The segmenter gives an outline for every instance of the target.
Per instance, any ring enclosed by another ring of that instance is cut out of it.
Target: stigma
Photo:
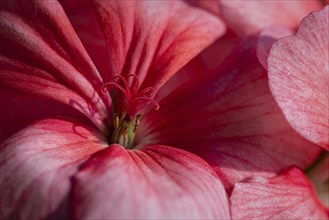
[[[148,87],[140,91],[140,86],[138,76],[134,74],[128,74],[126,77],[119,75],[114,76],[111,81],[103,85],[102,90],[104,94],[109,94],[111,98],[112,102],[113,112],[111,130],[111,143],[116,143],[121,145],[128,149],[133,148],[133,143],[135,134],[138,130],[142,118],[144,113],[145,113],[153,107],[156,110],[158,110],[160,106],[152,97],[154,92],[154,87]]]

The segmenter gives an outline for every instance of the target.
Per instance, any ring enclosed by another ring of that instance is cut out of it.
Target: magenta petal
[[[90,118],[99,128],[103,127],[102,122],[106,116],[108,99],[100,95],[101,86],[103,83],[100,76],[83,47],[79,39],[73,29],[60,4],[56,1],[35,0],[31,1],[24,0],[14,3],[7,1],[1,1],[0,24],[0,40],[7,43],[1,43],[0,50],[0,83],[1,87],[12,88],[18,91],[23,91],[55,99],[75,107]],[[71,102],[67,99],[72,95]],[[63,91],[63,95],[58,91]]]
[[[291,168],[282,172],[277,176],[271,179],[267,179],[260,177],[255,177],[240,183],[235,184],[234,189],[230,198],[232,215],[233,219],[328,219],[328,214],[324,208],[317,199],[313,188],[311,184],[299,169],[295,168]]]
[[[221,20],[207,12],[191,6],[181,1],[109,1],[95,0],[94,2],[98,13],[101,26],[108,46],[109,54],[109,60],[112,72],[106,74],[117,75],[137,74],[141,83],[143,88],[151,86],[156,90],[185,64],[203,49],[224,33],[225,27]]]
[[[296,28],[302,18],[306,16],[310,12],[321,9],[322,6],[320,1],[278,1],[274,0],[258,1],[251,1],[237,0],[231,1],[223,0],[219,0],[221,16],[228,26],[230,28],[235,31],[238,35],[243,36],[252,35],[267,27],[275,25],[283,25],[289,28]]]
[[[60,103],[51,99],[37,97],[33,95],[28,94],[24,94],[18,93],[16,94],[12,91],[9,92],[4,90],[3,88],[0,88],[0,103],[2,103],[0,110],[0,144],[5,139],[9,137],[15,133],[38,120],[57,117],[59,116],[76,120],[83,124],[90,125],[88,126],[94,127],[92,123],[82,114],[78,111],[68,105]],[[59,94],[67,94],[61,90]]]
[[[190,73],[192,78],[175,91],[164,98],[160,102],[161,108],[156,112],[150,112],[145,119],[140,132],[145,135],[138,136],[140,143],[159,143],[182,148],[191,151],[205,159],[217,172],[222,179],[226,187],[231,187],[233,183],[255,174],[264,175],[273,175],[285,167],[296,164],[304,168],[314,161],[321,148],[309,142],[296,133],[290,126],[270,93],[266,71],[259,63],[256,54],[256,41],[246,40],[240,44],[228,60],[212,73],[201,69]]]
[[[81,169],[75,176],[74,183],[72,206],[76,219],[230,219],[227,196],[222,184],[210,166],[198,157],[188,152],[170,147],[157,145],[148,146],[140,150],[127,151],[121,146],[117,145],[113,145],[108,148],[94,155]]]
[[[71,186],[70,178],[78,168],[90,155],[106,146],[99,141],[99,139],[92,130],[77,124],[71,122],[52,119],[40,121],[21,131],[2,144],[0,150],[0,171],[1,175],[0,182],[1,196],[0,219],[44,219],[52,217],[55,219],[62,219],[68,210],[68,194]]]
[[[268,66],[270,85],[271,90],[275,98],[288,121],[296,131],[309,140],[329,150],[329,67],[328,63],[329,57],[329,25],[329,6],[320,11],[310,15],[303,20],[296,35],[282,39],[273,45],[270,54],[268,61]]]

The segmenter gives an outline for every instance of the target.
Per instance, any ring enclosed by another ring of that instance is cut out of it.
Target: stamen
[[[133,78],[131,85],[132,91],[134,95],[137,91],[139,86],[139,79],[137,75],[135,74],[128,74],[127,77],[127,79],[131,77]]]
[[[136,96],[140,96],[143,95],[146,96],[151,96],[154,92],[154,88],[152,87],[148,87],[146,88]]]
[[[102,88],[102,91],[105,95],[106,91],[107,93],[108,91],[107,87],[111,87],[109,88],[113,87],[118,89],[128,98],[130,98],[130,96],[124,88],[118,84],[113,82],[107,82],[109,83],[105,83]]]
[[[125,89],[129,95],[131,95],[129,85],[126,79],[127,78],[125,78],[121,75],[116,75],[112,77],[112,82],[114,82],[114,80],[118,78],[121,79],[121,80],[123,83],[126,89]]]
[[[154,110],[158,110],[160,107],[161,106],[157,103],[159,102],[157,102],[151,98],[145,97],[136,97],[138,98],[134,98],[132,102],[133,102],[133,103],[137,101],[144,100],[151,103],[153,106],[154,104]]]
[[[113,119],[113,126],[116,130],[119,126],[119,122],[120,122],[119,116],[115,113],[114,112]]]
[[[112,133],[111,137],[112,143],[117,143],[122,145],[127,148],[131,148],[131,145],[133,142],[135,134],[137,131],[141,122],[142,114],[138,113],[145,111],[145,107],[151,107],[148,105],[153,105],[154,109],[157,110],[161,107],[152,97],[155,90],[153,87],[148,87],[139,92],[139,88],[140,84],[138,76],[135,74],[127,74],[126,76],[118,75],[113,76],[111,82],[105,83],[102,88],[102,93],[109,95],[112,100],[113,112],[113,119],[112,117],[113,128],[111,129]],[[115,89],[120,90],[115,92]]]
[[[140,114],[138,114],[135,120],[134,128],[133,129],[133,133],[136,133],[137,130],[140,123],[140,122],[142,115]]]

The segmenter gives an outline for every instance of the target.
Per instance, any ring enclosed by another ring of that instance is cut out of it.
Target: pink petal
[[[268,67],[271,91],[287,119],[294,129],[307,139],[329,150],[329,67],[328,63],[329,57],[329,25],[329,5],[319,12],[313,13],[303,20],[296,35],[282,39],[273,45],[268,61]]]
[[[121,146],[117,145],[113,145],[108,148],[98,153],[84,165],[81,169],[75,176],[72,205],[73,210],[77,219],[230,219],[227,196],[222,184],[210,166],[201,159],[194,155],[185,151],[169,147],[158,145],[147,146],[140,150],[127,151]]]
[[[219,3],[221,11],[220,15],[229,27],[235,31],[238,35],[243,36],[252,35],[267,27],[275,25],[283,25],[289,28],[296,28],[302,18],[306,16],[310,12],[321,9],[322,6],[320,1],[278,1],[274,0],[258,1],[252,1],[236,0],[234,1],[220,0]]]
[[[164,98],[159,102],[161,107],[158,111],[150,112],[141,123],[137,139],[139,143],[159,143],[182,148],[191,151],[205,159],[217,171],[224,183],[225,187],[230,188],[234,183],[252,175],[274,175],[280,170],[287,166],[296,164],[302,167],[308,166],[320,152],[320,148],[304,139],[293,130],[287,122],[273,98],[269,90],[266,71],[258,62],[256,55],[256,42],[249,39],[241,43],[227,61],[212,73],[200,68],[190,72],[190,80]]]
[[[1,177],[0,182],[1,194],[0,219],[48,219],[51,215],[55,219],[63,219],[68,209],[68,194],[70,190],[70,177],[75,173],[78,168],[90,155],[106,146],[102,143],[100,143],[98,135],[92,130],[75,123],[61,120],[50,119],[48,120],[40,121],[16,134],[1,145],[0,152],[0,169]]]
[[[95,111],[86,113],[88,117],[94,120],[95,124],[100,128],[103,126],[102,121],[106,116],[106,105],[108,102],[107,98],[99,95],[102,83],[100,76],[87,54],[69,22],[61,6],[57,1],[36,0],[30,1],[24,0],[15,3],[4,1],[1,2],[0,22],[1,27],[0,36],[1,42],[7,42],[0,45],[0,85],[8,87],[46,96],[76,107],[65,98],[68,94],[72,95],[71,101],[84,108],[83,113],[91,106]],[[63,97],[58,90],[58,89],[63,90]],[[92,117],[91,114],[96,114],[96,117]],[[78,93],[73,96],[72,93]]]
[[[99,16],[99,20],[107,43],[109,52],[108,55],[111,68],[111,72],[105,74],[118,75],[137,74],[142,84],[141,89],[151,86],[156,90],[185,64],[203,49],[224,33],[225,27],[221,20],[202,10],[193,7],[181,1],[99,1],[95,0],[94,2]]]
[[[240,183],[235,184],[230,200],[232,209],[232,215],[233,219],[328,219],[329,215],[317,199],[313,188],[311,184],[299,169],[295,168],[291,168],[282,172],[277,176],[271,179],[267,179],[260,177],[255,177]]]

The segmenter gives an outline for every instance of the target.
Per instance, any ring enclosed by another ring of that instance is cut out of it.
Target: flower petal
[[[108,148],[94,155],[81,169],[75,176],[72,205],[75,214],[75,218],[80,219],[202,219],[230,219],[227,196],[222,184],[210,166],[201,159],[194,155],[185,151],[169,147],[157,145],[148,146],[141,150],[126,151],[122,146],[117,145],[113,145]]]
[[[232,215],[233,219],[328,219],[328,214],[324,208],[317,199],[313,188],[311,184],[299,169],[294,167],[283,171],[277,176],[271,179],[267,179],[260,177],[255,177],[240,183],[235,184],[230,200],[232,209]]]
[[[61,6],[57,1],[47,0],[35,0],[31,1],[24,0],[17,2],[1,1],[0,24],[0,38],[1,42],[7,42],[0,45],[0,80],[1,86],[24,90],[24,92],[39,93],[46,92],[48,97],[59,100],[60,92],[53,90],[56,87],[67,87],[63,92],[73,93],[72,90],[76,92],[81,96],[80,100],[75,95],[73,99],[77,98],[77,100],[73,100],[86,109],[91,105],[95,109],[94,112],[88,112],[87,117],[94,120],[96,126],[102,127],[102,121],[106,117],[107,103],[107,98],[99,95],[101,89],[102,81],[100,77],[69,22]],[[67,99],[63,100],[59,101],[69,104]],[[95,111],[98,116],[94,117],[91,116]],[[79,103],[82,98],[85,103]],[[10,83],[6,82],[10,77]],[[89,105],[85,106],[86,101]],[[26,82],[32,81],[31,84]]]
[[[65,0],[60,2],[67,15],[79,38],[83,44],[87,51],[103,78],[104,82],[107,82],[111,80],[111,71],[110,63],[108,57],[108,51],[104,36],[102,32],[96,16],[95,10],[91,7],[89,1],[81,0]]]
[[[260,33],[257,48],[257,56],[259,60],[259,61],[266,70],[268,67],[267,62],[271,47],[273,44],[275,42],[281,38],[294,34],[293,30],[287,28],[283,26],[271,26],[273,27],[263,29]]]
[[[111,68],[111,76],[120,74],[124,75],[131,74],[137,74],[142,85],[141,89],[152,86],[156,90],[185,64],[203,49],[224,33],[225,27],[221,20],[211,14],[180,1],[110,1],[94,0],[94,4],[98,13],[99,20],[108,46],[109,53],[109,60]]]
[[[38,120],[49,118],[59,117],[77,120],[81,123],[88,125],[92,127],[95,127],[85,116],[78,111],[68,105],[56,102],[50,99],[42,98],[27,94],[23,94],[19,93],[17,94],[12,91],[8,92],[2,87],[0,90],[0,103],[2,103],[0,110],[0,144],[5,139],[9,137],[15,133]],[[63,94],[63,90],[59,95]]]
[[[273,45],[268,60],[268,65],[270,89],[288,121],[296,131],[309,140],[329,150],[329,67],[328,63],[329,57],[329,25],[329,5],[324,9],[310,15],[302,21],[300,26],[296,35],[282,39]]]
[[[274,0],[258,1],[250,1],[238,0],[232,1],[220,0],[219,3],[221,10],[221,16],[228,26],[230,28],[234,30],[239,36],[247,36],[255,34],[265,28],[274,25],[283,25],[289,28],[296,28],[302,18],[306,16],[310,12],[321,9],[322,6],[320,1],[278,1]]]
[[[29,220],[38,219],[49,219],[52,217],[55,219],[63,219],[67,213],[68,209],[68,195],[71,185],[70,178],[78,168],[90,155],[106,146],[100,142],[99,138],[92,130],[75,123],[61,120],[50,119],[37,122],[13,136],[1,145],[0,150],[0,169],[1,177],[0,181],[1,195],[0,219],[25,219]]]
[[[157,111],[150,112],[141,123],[137,139],[139,143],[159,143],[182,148],[192,152],[202,157],[217,171],[227,188],[231,187],[233,183],[255,174],[264,175],[273,175],[286,166],[296,164],[302,167],[308,166],[316,157],[319,153],[321,148],[309,142],[296,133],[287,122],[272,96],[269,90],[266,71],[259,63],[256,54],[256,41],[248,39],[240,44],[224,64],[218,67],[213,73],[209,73],[206,69],[190,72],[191,79],[159,102],[161,108]]]

